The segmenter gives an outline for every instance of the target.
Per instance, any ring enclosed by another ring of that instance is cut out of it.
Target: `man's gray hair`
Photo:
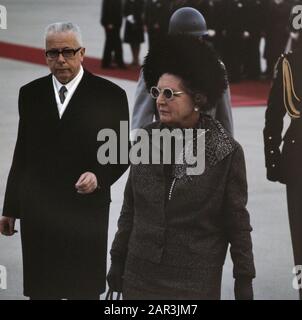
[[[75,24],[70,22],[56,22],[58,23],[54,23],[47,26],[45,32],[45,41],[47,40],[48,36],[49,36],[55,33],[70,33],[68,32],[74,33],[75,36],[80,46],[83,46],[82,36],[81,31],[78,25]]]

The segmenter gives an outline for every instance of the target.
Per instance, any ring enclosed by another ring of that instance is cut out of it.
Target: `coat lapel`
[[[47,77],[46,78],[46,82],[44,87],[43,85],[43,91],[39,93],[40,97],[42,111],[48,121],[58,123],[60,119],[55,96],[53,84],[52,80],[52,76],[51,74]]]

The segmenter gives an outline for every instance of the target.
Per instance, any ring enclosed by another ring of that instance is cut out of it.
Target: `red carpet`
[[[233,106],[261,106],[266,104],[270,86],[269,82],[244,81],[240,83],[231,85],[232,101]],[[45,66],[45,57],[43,49],[8,43],[0,41],[0,57],[31,63],[37,64]],[[109,69],[103,70],[100,66],[102,60],[90,57],[85,57],[84,67],[91,72],[95,74],[128,80],[137,81],[140,70],[129,67],[125,70],[115,69]]]
[[[270,81],[244,81],[237,84],[231,84],[232,102],[233,106],[261,106],[266,105],[270,89]]]

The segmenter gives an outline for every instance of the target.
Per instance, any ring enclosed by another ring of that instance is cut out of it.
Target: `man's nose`
[[[62,53],[59,53],[57,60],[58,62],[62,63],[66,62],[66,60],[63,55]]]

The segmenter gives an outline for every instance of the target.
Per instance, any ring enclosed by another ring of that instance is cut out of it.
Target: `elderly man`
[[[79,28],[71,23],[57,23],[49,26],[46,31],[46,58],[51,74],[21,87],[19,98],[19,112],[20,116],[18,136],[13,161],[8,180],[2,216],[0,223],[0,233],[9,236],[14,234],[15,219],[20,219],[22,240],[24,275],[24,295],[34,299],[99,299],[99,295],[105,291],[105,284],[108,218],[110,201],[110,186],[126,171],[127,165],[114,164],[100,165],[97,160],[97,153],[100,142],[96,142],[98,133],[103,128],[114,129],[119,136],[120,120],[128,121],[128,105],[125,91],[107,80],[94,76],[82,68],[85,51],[82,42]]]

